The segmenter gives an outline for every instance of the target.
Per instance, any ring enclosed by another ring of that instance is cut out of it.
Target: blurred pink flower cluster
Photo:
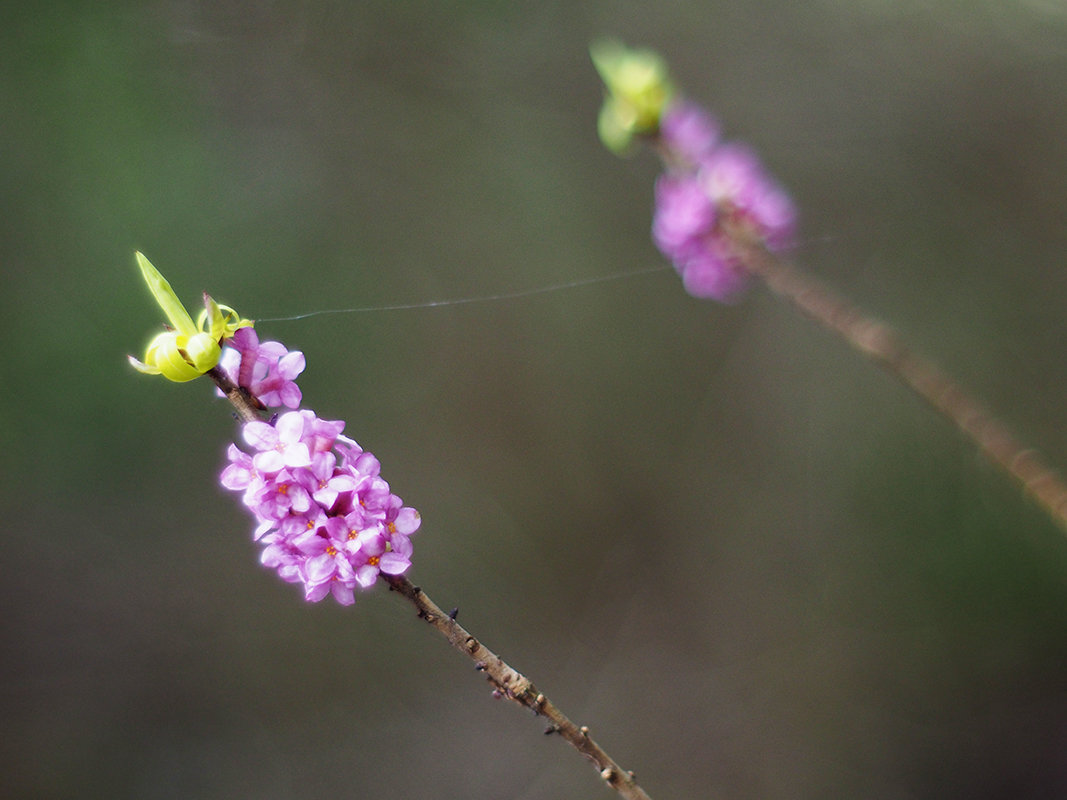
[[[656,182],[653,238],[660,251],[674,263],[690,295],[727,301],[737,296],[747,283],[747,273],[738,256],[731,234],[741,229],[773,251],[789,245],[795,230],[796,212],[790,197],[765,171],[754,150],[742,144],[720,141],[718,126],[712,116],[695,104],[679,99],[665,110],[659,127],[657,144],[667,170]]]

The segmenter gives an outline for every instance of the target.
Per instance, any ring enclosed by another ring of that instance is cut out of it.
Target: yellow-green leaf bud
[[[598,131],[604,145],[617,154],[625,154],[632,147],[634,136],[652,135],[658,130],[660,119],[674,93],[665,62],[653,51],[645,49],[630,49],[616,40],[600,40],[592,45],[590,50],[593,61],[606,86],[607,94],[598,118]]]
[[[222,342],[233,335],[238,328],[253,325],[252,321],[242,318],[229,306],[221,306],[205,294],[204,299],[205,308],[195,323],[164,277],[141,253],[137,251],[136,259],[147,285],[173,328],[159,334],[149,343],[143,363],[130,355],[129,360],[134,369],[146,374],[158,374],[172,381],[185,383],[214,368],[220,359]]]

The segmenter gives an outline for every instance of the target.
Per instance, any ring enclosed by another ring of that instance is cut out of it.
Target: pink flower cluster
[[[720,143],[717,122],[700,107],[683,100],[674,103],[664,114],[660,124],[658,144],[668,170],[656,181],[653,238],[660,251],[674,263],[690,295],[726,301],[734,298],[747,284],[747,273],[725,228],[743,229],[774,251],[790,244],[796,225],[796,211],[790,198],[764,170],[755,152],[738,143]]]
[[[306,600],[316,602],[331,593],[344,606],[354,602],[354,588],[370,588],[380,574],[401,575],[411,566],[412,545],[409,538],[421,525],[417,510],[405,506],[381,477],[379,460],[342,434],[345,422],[319,419],[309,408],[285,412],[270,422],[254,421],[244,423],[241,434],[251,453],[231,444],[220,482],[226,489],[242,493],[242,501],[258,521],[253,538],[262,546],[261,563],[276,570],[283,580],[303,584]],[[273,404],[301,397],[292,379],[303,369],[303,356],[272,342],[259,346],[247,334],[237,343],[241,374],[247,362],[254,364],[244,388],[260,387]]]
[[[286,407],[292,409],[298,408],[302,399],[302,394],[294,379],[305,369],[305,358],[301,351],[289,351],[280,342],[270,341],[260,343],[253,327],[238,328],[223,350],[218,366],[235,384],[247,390],[267,407]]]

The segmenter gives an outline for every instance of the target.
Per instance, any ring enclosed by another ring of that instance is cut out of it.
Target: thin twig
[[[839,335],[853,348],[883,367],[956,425],[990,461],[1005,471],[1054,521],[1067,531],[1067,485],[1039,452],[1020,441],[1005,424],[931,361],[913,352],[894,328],[869,316],[826,285],[738,234],[733,241],[741,250],[746,267],[773,291],[791,302],[805,314]]]
[[[391,587],[414,605],[420,617],[444,636],[454,648],[470,658],[493,686],[497,695],[514,701],[546,719],[550,724],[545,733],[557,733],[594,765],[603,780],[622,797],[628,800],[651,800],[638,784],[632,772],[624,771],[589,735],[589,728],[575,724],[538,690],[529,679],[514,669],[470,634],[455,620],[453,615],[443,612],[420,588],[415,586],[404,576],[383,576]]]
[[[242,422],[248,422],[262,419],[264,408],[248,391],[234,384],[217,365],[206,373],[215,383],[235,408]]]
[[[413,604],[419,616],[442,634],[455,649],[472,659],[477,669],[484,673],[498,696],[512,700],[528,708],[549,722],[546,733],[557,733],[593,764],[606,784],[627,800],[652,800],[637,784],[634,774],[623,769],[590,737],[588,728],[577,726],[537,689],[529,679],[510,666],[456,622],[455,615],[445,613],[418,587],[402,576],[382,575],[390,587]],[[254,397],[231,381],[217,366],[207,373],[235,408],[242,421],[262,419],[262,411]]]

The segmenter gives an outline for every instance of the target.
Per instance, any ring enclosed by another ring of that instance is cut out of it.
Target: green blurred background
[[[126,364],[161,322],[132,261],[141,248],[192,307],[203,289],[252,318],[509,293],[662,265],[648,237],[655,160],[613,158],[594,137],[601,88],[586,54],[590,39],[606,34],[660,49],[690,96],[715,108],[730,135],[751,140],[803,209],[799,262],[899,328],[1066,468],[1067,4],[1052,0],[814,0],[810,2],[261,2],[162,0],[7,4],[0,13],[0,334],[4,355],[2,456],[0,795],[30,798],[611,797],[586,763],[523,711],[492,699],[485,681],[381,586],[349,608],[304,604],[298,591],[258,566],[249,519],[216,482],[235,423],[208,383],[177,385],[136,375]],[[534,681],[638,777],[653,798],[1017,798],[1067,795],[1067,538],[944,422],[893,381],[763,290],[727,308],[687,298],[671,270],[519,299],[260,324],[260,334],[305,351],[304,400],[379,456],[394,490],[424,513],[411,578]]]

